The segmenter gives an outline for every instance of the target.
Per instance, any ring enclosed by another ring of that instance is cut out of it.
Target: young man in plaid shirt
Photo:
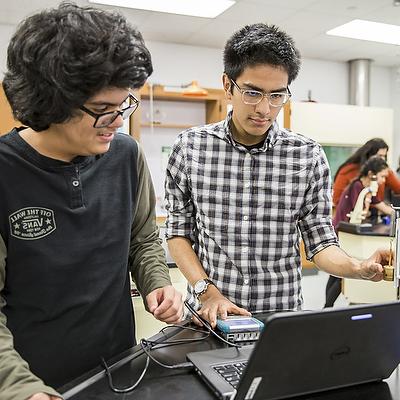
[[[331,275],[377,281],[382,279],[382,263],[388,256],[388,251],[377,251],[368,260],[359,261],[346,255],[339,247],[337,238],[331,222],[331,190],[328,164],[321,146],[313,140],[299,134],[280,128],[275,120],[278,114],[291,95],[289,85],[297,76],[300,66],[300,56],[291,37],[274,26],[257,24],[243,27],[228,40],[224,52],[223,86],[228,100],[233,106],[226,119],[218,123],[189,129],[180,134],[174,145],[167,169],[166,186],[167,236],[170,253],[189,282],[189,300],[194,304],[201,304],[200,314],[215,325],[217,316],[226,317],[227,313],[242,314],[274,310],[294,310],[302,308],[301,267],[299,247],[300,236],[304,241],[307,258]]]

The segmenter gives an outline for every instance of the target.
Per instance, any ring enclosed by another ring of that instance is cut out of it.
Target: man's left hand
[[[379,249],[373,253],[371,257],[361,262],[360,267],[360,278],[377,282],[383,279],[383,265],[387,265],[389,260],[390,252],[388,249]]]
[[[174,286],[169,285],[161,288],[156,289],[149,293],[146,297],[146,299],[149,311],[153,314],[155,318],[166,323],[171,324],[179,322],[182,320],[183,313],[183,309],[182,294],[173,287]]]

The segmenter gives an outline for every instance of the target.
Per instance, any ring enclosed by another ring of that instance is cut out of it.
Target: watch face
[[[207,285],[207,282],[203,280],[197,281],[194,287],[195,293],[200,293],[204,291]]]

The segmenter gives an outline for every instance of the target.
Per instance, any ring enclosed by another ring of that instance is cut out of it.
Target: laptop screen
[[[349,307],[341,309],[327,309],[319,311],[280,313],[267,317],[262,334],[253,351],[246,350],[222,349],[205,352],[199,357],[194,353],[188,354],[188,358],[194,363],[195,367],[207,383],[220,398],[229,398],[235,393],[235,400],[273,400],[384,379],[388,377],[400,362],[400,301],[392,303]],[[236,389],[229,388],[223,384],[214,367],[226,362],[235,363],[235,353],[240,361],[249,356],[248,361]]]

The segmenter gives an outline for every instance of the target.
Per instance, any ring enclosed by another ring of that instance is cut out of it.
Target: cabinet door
[[[7,100],[2,86],[0,82],[0,117],[1,115],[0,122],[0,135],[3,135],[10,131],[10,130],[16,126],[20,126],[21,124],[13,118],[12,111],[10,106]]]
[[[221,121],[226,118],[227,106],[224,91],[220,89],[207,89],[207,96],[186,96],[179,92],[166,91],[162,85],[155,85],[151,89],[149,85],[145,85],[139,92],[134,94],[141,100],[141,105],[131,118],[130,123],[130,134],[140,141],[145,153],[151,174],[155,190],[157,203],[156,212],[159,221],[165,218],[164,200],[164,189],[165,173],[169,156],[172,146],[180,132],[193,126],[198,126]]]
[[[143,102],[138,110],[132,115],[130,123],[130,134],[140,141],[144,128],[151,126],[151,120],[153,120],[152,130],[161,128],[181,130],[193,126],[217,122],[225,118],[227,111],[227,102],[225,98],[224,91],[220,89],[207,89],[209,95],[197,97],[186,96],[179,92],[166,91],[162,85],[154,85],[152,89],[147,83],[142,89],[134,94]],[[204,118],[200,121],[195,119],[187,122],[187,116],[184,112],[186,103],[187,108],[191,108],[190,104],[195,105],[205,108],[205,113]],[[164,113],[159,106],[163,101],[168,112]],[[152,108],[153,116],[149,111],[149,104],[151,97],[153,100]],[[169,107],[165,105],[169,102],[174,103]],[[175,108],[177,113],[171,112]],[[184,111],[179,114],[180,110]]]

